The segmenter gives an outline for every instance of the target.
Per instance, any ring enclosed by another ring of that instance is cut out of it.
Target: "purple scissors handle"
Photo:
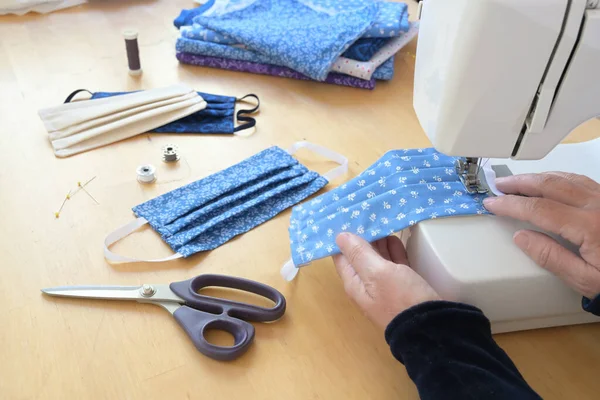
[[[185,281],[170,283],[170,289],[185,301],[185,306],[179,307],[173,314],[175,318],[192,340],[197,349],[203,354],[216,360],[227,361],[235,359],[240,356],[246,351],[253,340],[255,332],[253,325],[245,321],[254,321],[259,322],[274,321],[282,317],[285,312],[286,304],[284,296],[274,288],[261,283],[241,278],[220,275],[206,274]],[[199,294],[198,290],[209,286],[231,288],[253,293],[268,298],[275,303],[275,307],[269,308]],[[205,332],[210,329],[222,330],[232,334],[234,338],[234,346],[220,346],[209,343],[205,337]]]

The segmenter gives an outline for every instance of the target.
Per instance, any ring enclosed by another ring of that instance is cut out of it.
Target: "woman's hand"
[[[338,236],[336,241],[343,254],[333,256],[337,271],[343,282],[346,292],[364,312],[370,320],[384,330],[396,315],[413,306],[426,301],[440,300],[439,296],[424,279],[409,267],[405,249],[400,239],[396,236],[392,236],[379,240],[372,245],[357,236],[347,233],[343,233]]]
[[[561,236],[579,247],[579,255],[572,253],[546,234],[529,230],[518,231],[514,236],[515,244],[538,264],[563,279],[567,284],[586,297],[592,299],[600,294],[600,185],[591,179],[580,175],[556,172],[518,175],[496,180],[497,188],[508,195],[494,198],[487,198],[484,202],[485,207],[494,214],[529,222],[544,230]]]

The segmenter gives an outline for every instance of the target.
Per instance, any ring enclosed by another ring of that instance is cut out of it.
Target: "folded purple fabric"
[[[313,81],[312,79],[302,74],[287,67],[256,63],[247,61],[228,59],[217,57],[199,55],[183,52],[179,52],[175,55],[179,61],[186,64],[244,72],[303,80]],[[332,84],[359,88],[371,90],[375,88],[375,79],[365,80],[346,75],[334,73],[330,73],[324,82]]]

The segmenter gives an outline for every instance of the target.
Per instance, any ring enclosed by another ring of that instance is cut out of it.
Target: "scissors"
[[[236,359],[246,351],[254,339],[255,331],[254,326],[247,321],[265,322],[278,320],[285,313],[286,301],[283,295],[274,288],[261,283],[241,278],[221,275],[205,274],[187,280],[168,284],[145,284],[141,286],[66,286],[42,289],[43,293],[52,296],[82,298],[122,300],[130,300],[158,305],[169,311],[191,339],[197,349],[203,354],[216,360],[225,361]],[[237,289],[259,295],[271,300],[276,304],[272,309],[225,299],[202,295],[197,291],[208,286]],[[220,346],[209,343],[205,337],[205,332],[210,329],[226,331],[234,337],[234,346]]]

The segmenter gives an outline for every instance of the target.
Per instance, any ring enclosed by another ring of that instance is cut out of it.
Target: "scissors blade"
[[[81,285],[79,286],[63,286],[41,289],[43,293],[51,296],[64,297],[99,299],[128,300],[139,300],[144,298],[140,293],[141,286],[108,286],[104,285],[94,286]]]

